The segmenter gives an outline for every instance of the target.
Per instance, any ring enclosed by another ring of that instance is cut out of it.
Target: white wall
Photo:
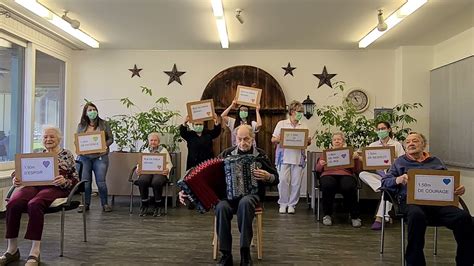
[[[434,46],[433,62],[432,69],[434,69],[470,56],[474,55],[474,27],[469,29],[442,42]]]
[[[321,50],[308,51],[152,51],[104,50],[75,51],[73,62],[74,70],[71,95],[72,103],[68,126],[71,131],[75,129],[80,117],[81,107],[84,98],[96,102],[102,117],[130,112],[118,102],[118,98],[129,97],[136,103],[140,103],[142,110],[152,106],[154,101],[150,98],[141,94],[139,85],[148,86],[153,89],[154,96],[165,96],[170,99],[171,107],[185,114],[185,102],[199,100],[208,82],[222,70],[237,65],[250,65],[258,67],[270,73],[280,83],[288,103],[294,99],[302,101],[309,95],[318,105],[335,104],[340,103],[340,98],[328,97],[335,91],[325,85],[317,90],[318,80],[312,73],[320,73],[326,64],[329,73],[338,73],[332,81],[343,80],[350,87],[360,87],[368,92],[371,102],[370,111],[375,107],[391,107],[395,105],[395,57],[394,50],[319,51]],[[175,82],[167,86],[168,76],[162,71],[169,71],[176,62],[179,71],[187,71],[181,78],[183,86]],[[295,67],[294,78],[289,75],[285,77],[282,69],[289,61]],[[140,71],[141,77],[130,78],[131,72],[127,70],[135,64],[144,70]],[[307,122],[313,132],[320,123],[316,116]],[[183,160],[186,158],[186,149],[183,144]],[[366,116],[373,117],[372,110]],[[68,143],[72,147],[72,139]],[[103,99],[116,99],[106,101]],[[316,149],[313,144],[312,149]]]
[[[434,69],[470,56],[474,56],[474,27],[438,44],[433,47],[433,64],[432,69]],[[461,171],[461,182],[466,188],[466,193],[463,197],[472,213],[474,212],[474,170],[464,168],[450,167],[451,170],[457,170]]]

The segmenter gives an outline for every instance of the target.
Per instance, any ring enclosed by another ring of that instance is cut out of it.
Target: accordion
[[[261,167],[261,164],[255,160],[255,156],[251,155],[232,155],[223,159],[217,158],[208,160],[198,165],[189,171],[182,179],[177,182],[177,185],[187,194],[190,201],[196,204],[198,211],[202,213],[208,211],[218,203],[221,198],[226,198],[230,200],[236,199],[246,195],[258,193],[258,183],[253,173],[254,169]]]

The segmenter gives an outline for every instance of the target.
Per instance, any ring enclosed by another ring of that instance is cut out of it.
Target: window
[[[42,126],[47,125],[53,125],[59,127],[64,133],[64,107],[65,75],[65,62],[37,50],[36,53],[35,95],[34,99],[35,103],[33,141],[33,152],[42,149]]]
[[[22,104],[23,100],[24,62],[25,48],[2,38],[0,38],[0,162],[13,161],[15,154],[21,150],[21,127],[23,120]]]

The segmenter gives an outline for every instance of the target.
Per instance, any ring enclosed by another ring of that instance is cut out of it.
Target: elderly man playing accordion
[[[253,234],[252,229],[252,224],[255,214],[255,208],[264,198],[266,185],[276,185],[279,181],[277,171],[264,151],[258,148],[254,148],[252,144],[254,140],[255,136],[251,127],[247,125],[242,125],[237,128],[236,140],[237,146],[232,147],[225,150],[218,156],[224,158],[234,155],[253,155],[258,166],[257,168],[253,170],[253,175],[257,181],[258,185],[258,192],[253,194],[246,195],[230,201],[226,198],[221,198],[215,208],[217,232],[220,245],[220,251],[222,255],[218,265],[233,265],[232,248],[231,221],[235,212],[237,215],[238,223],[238,227],[241,234],[240,241],[241,265],[249,265],[252,263],[250,255],[250,245]],[[179,197],[182,204],[185,204],[185,200],[188,196],[181,190]]]

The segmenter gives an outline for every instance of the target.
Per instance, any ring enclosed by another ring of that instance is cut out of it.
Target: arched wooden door
[[[235,96],[238,85],[251,86],[253,85],[258,88],[262,89],[262,95],[260,105],[260,112],[262,119],[262,127],[257,136],[257,146],[265,150],[273,162],[275,149],[271,142],[273,130],[279,120],[285,119],[286,115],[286,102],[284,94],[278,82],[270,74],[263,70],[253,66],[242,65],[229,68],[222,71],[212,78],[206,87],[202,95],[201,100],[208,99],[213,99],[217,115],[220,115],[232,102]],[[226,148],[231,146],[231,134],[228,128],[224,126],[225,130],[224,129],[220,137],[213,142],[214,153],[218,154]],[[249,112],[251,117],[255,117],[255,108],[250,108]],[[238,115],[235,109],[228,115],[235,117]]]

